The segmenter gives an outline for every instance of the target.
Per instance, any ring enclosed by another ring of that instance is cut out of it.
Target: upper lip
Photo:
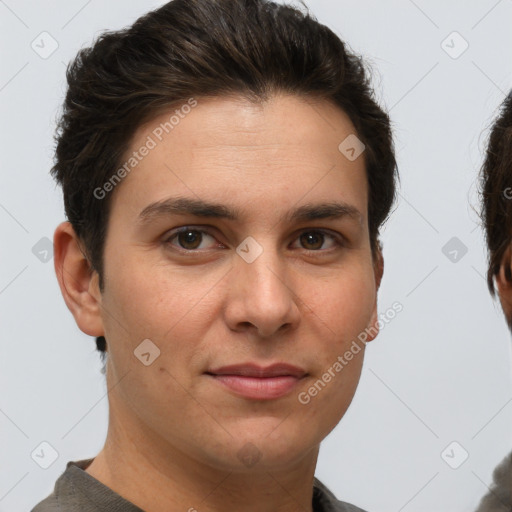
[[[298,367],[285,363],[278,363],[265,367],[263,367],[253,363],[246,363],[242,364],[225,366],[210,370],[206,372],[207,374],[220,375],[235,375],[251,377],[265,378],[283,376],[292,376],[300,379],[306,375],[306,371]]]

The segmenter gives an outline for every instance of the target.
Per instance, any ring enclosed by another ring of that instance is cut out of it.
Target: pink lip
[[[266,367],[261,367],[251,363],[246,364],[227,366],[205,372],[210,376],[239,395],[249,399],[264,400],[268,400],[278,398],[287,394],[296,386],[300,379],[307,375],[305,371],[297,367],[284,363],[279,363]]]

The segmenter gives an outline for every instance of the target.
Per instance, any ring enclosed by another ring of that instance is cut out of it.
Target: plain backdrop
[[[473,510],[489,485],[493,468],[512,448],[512,369],[510,336],[498,305],[491,300],[485,282],[486,263],[483,238],[479,223],[477,177],[490,124],[504,95],[512,86],[512,0],[445,0],[308,0],[308,5],[319,21],[328,25],[373,67],[376,95],[392,116],[401,179],[399,201],[383,232],[385,272],[379,296],[381,313],[398,300],[404,308],[368,347],[360,385],[348,413],[322,445],[316,475],[340,498],[372,512],[460,512]],[[0,390],[0,511],[25,512],[51,492],[67,461],[96,456],[105,439],[108,412],[105,382],[93,340],[77,328],[60,294],[54,272],[50,241],[57,224],[64,219],[61,191],[50,177],[55,121],[65,90],[65,68],[70,59],[103,30],[122,28],[163,2],[144,0],[58,0],[50,1],[0,0],[1,65],[0,70],[0,211],[1,239],[0,294],[1,325]],[[31,456],[46,441],[57,451],[55,462],[45,470]]]

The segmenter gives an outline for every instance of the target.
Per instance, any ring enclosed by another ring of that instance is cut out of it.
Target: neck
[[[255,512],[263,510],[270,512],[312,512],[313,479],[318,455],[318,445],[292,466],[278,468],[264,467],[259,464],[241,471],[239,466],[215,466],[215,461],[204,461],[190,455],[190,450],[176,444],[170,444],[136,417],[115,404],[122,403],[110,395],[109,427],[105,444],[102,450],[85,471],[121,496],[147,512],[187,511],[192,512],[218,512],[228,510],[236,510],[240,512]]]

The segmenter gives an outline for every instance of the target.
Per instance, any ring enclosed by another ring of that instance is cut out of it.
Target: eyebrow
[[[234,221],[241,217],[241,210],[221,204],[209,202],[203,200],[183,197],[172,197],[151,204],[145,207],[138,216],[138,224],[144,225],[160,217],[175,215],[189,215],[206,218],[228,219]],[[346,217],[353,218],[361,222],[362,214],[356,207],[341,201],[314,204],[307,204],[285,213],[279,221],[309,221],[321,219],[336,219]]]

